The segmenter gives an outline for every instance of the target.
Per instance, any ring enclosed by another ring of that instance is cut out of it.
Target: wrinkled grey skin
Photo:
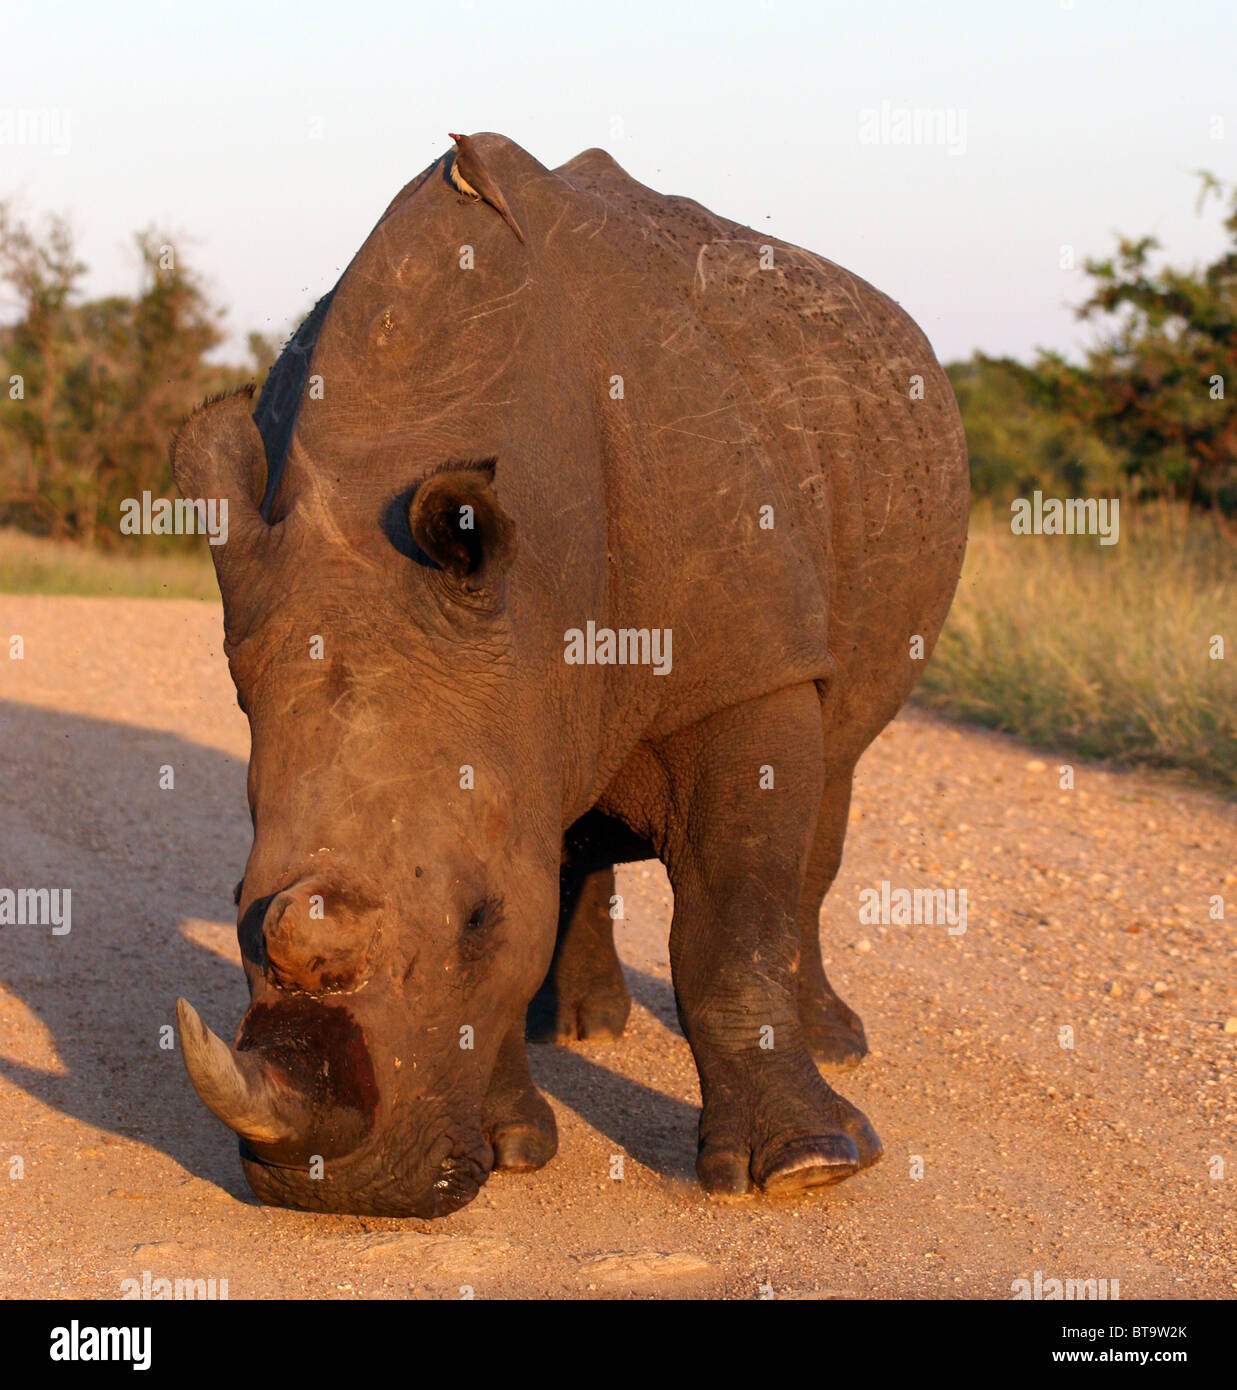
[[[828,986],[817,941],[819,906],[839,866],[855,760],[905,700],[944,619],[962,562],[967,508],[966,449],[953,395],[922,334],[891,300],[833,264],[637,184],[598,150],[551,171],[502,136],[476,135],[472,146],[525,234],[524,246],[490,205],[460,199],[441,160],[399,194],[338,284],[284,349],[253,415],[244,395],[209,404],[187,422],[173,453],[182,491],[230,498],[230,538],[216,551],[231,671],[253,732],[249,790],[255,837],[239,895],[239,934],[253,1002],[232,1049],[181,1005],[185,1058],[198,1093],[239,1135],[248,1179],[262,1199],[316,1209],[438,1216],[470,1200],[493,1167],[535,1169],[555,1152],[554,1117],[529,1080],[524,1041],[617,1034],[629,1010],[608,916],[613,862],[657,855],[675,888],[671,957],[679,1014],[702,1079],[699,1178],[712,1192],[798,1191],[846,1178],[880,1157],[875,1131],[820,1075],[853,1066],[867,1050],[860,1021]],[[565,662],[565,633],[596,627],[671,630],[673,668]]]

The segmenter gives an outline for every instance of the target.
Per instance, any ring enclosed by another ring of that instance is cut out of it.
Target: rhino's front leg
[[[553,959],[545,980],[529,1007],[526,1028],[530,1042],[556,1042],[616,1039],[623,1031],[632,1005],[614,944],[614,924],[610,911],[616,884],[612,865],[589,871],[568,858],[561,871],[559,927]]]
[[[676,808],[666,827],[665,856],[676,899],[669,948],[680,1018],[697,1063],[703,1096],[697,1169],[702,1184],[712,1192],[737,1194],[752,1188],[791,1193],[839,1181],[878,1160],[881,1144],[865,1116],[830,1088],[815,1066],[799,1016],[797,911],[821,798],[823,772],[819,702],[814,686],[786,690],[723,712],[670,741],[658,751],[671,779],[670,804]]]
[[[528,1066],[523,1024],[511,1029],[502,1044],[487,1095],[484,1111],[484,1134],[494,1151],[494,1169],[507,1171],[532,1171],[546,1164],[557,1152],[557,1129],[553,1111],[534,1084]]]

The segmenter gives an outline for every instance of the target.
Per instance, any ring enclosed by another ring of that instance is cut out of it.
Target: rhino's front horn
[[[206,1027],[193,1007],[183,997],[177,1000],[177,1016],[182,1050],[188,1075],[200,1099],[213,1114],[242,1138],[254,1143],[279,1144],[305,1132],[309,1121],[309,1106],[284,1078],[253,1052],[236,1052]]]

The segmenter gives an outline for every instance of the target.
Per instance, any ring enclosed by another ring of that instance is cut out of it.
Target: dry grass
[[[964,575],[948,621],[919,689],[920,701],[970,720],[1018,734],[1032,742],[1090,756],[1183,769],[1231,794],[1237,791],[1237,543],[1230,528],[1171,507],[1123,508],[1119,543],[1101,548],[1096,537],[1016,536],[1009,531],[1008,511],[975,510]],[[1225,658],[1211,659],[1212,639],[1223,637]]]
[[[1033,743],[1095,757],[1182,769],[1230,794],[1237,793],[1237,544],[1232,531],[1174,508],[1122,508],[1120,541],[1102,548],[1095,538],[1011,535],[1007,512],[979,506],[973,514],[965,572],[947,624],[917,692],[919,701],[975,722],[1018,734]],[[205,545],[193,553],[92,552],[0,529],[0,592],[217,599],[218,593]],[[1212,638],[1224,637],[1225,659],[1210,658]]]
[[[186,553],[138,551],[136,540],[133,548],[102,552],[37,538],[9,529],[0,529],[0,592],[213,599],[219,598],[214,572],[203,541],[198,549]]]

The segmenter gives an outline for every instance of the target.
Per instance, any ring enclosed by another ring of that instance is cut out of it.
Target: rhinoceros
[[[525,1042],[616,1037],[631,1007],[614,944],[614,864],[660,858],[674,890],[669,949],[679,1019],[700,1075],[697,1177],[710,1194],[801,1193],[859,1173],[882,1153],[873,1125],[824,1080],[865,1055],[864,1027],[827,981],[817,933],[822,902],[840,864],[856,760],[906,700],[945,620],[965,550],[969,466],[956,401],[924,335],[895,302],[832,262],[640,184],[596,148],[551,171],[507,138],[481,133],[435,162],[397,195],[338,282],[289,341],[254,405],[247,391],[204,404],[178,432],[172,462],[182,492],[229,501],[227,543],[212,548],[223,601],[226,657],[253,739],[247,786],[254,840],[237,892],[238,936],[252,1001],[231,1047],[178,1001],[183,1058],[201,1101],[238,1135],[245,1175],[259,1199],[308,1209],[435,1218],[468,1203],[493,1170],[537,1170],[557,1151],[554,1114],[531,1080]],[[466,148],[469,179],[451,176]]]

